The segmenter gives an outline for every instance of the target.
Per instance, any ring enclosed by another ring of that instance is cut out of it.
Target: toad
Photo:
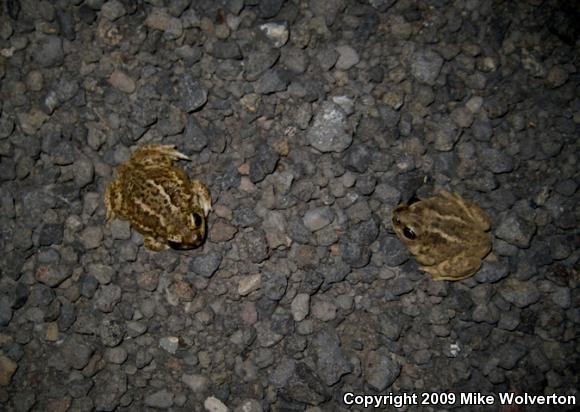
[[[178,160],[190,160],[187,156],[175,149],[173,145],[148,144],[139,148],[134,152],[129,160],[119,165],[116,171],[116,178],[108,185],[105,195],[105,203],[108,221],[116,217],[129,221],[132,227],[143,235],[145,246],[151,250],[157,251],[169,248],[180,249],[191,249],[199,246],[205,238],[206,230],[206,219],[211,209],[211,197],[209,189],[200,180],[191,180],[183,170],[173,164]]]
[[[413,199],[406,204],[401,204],[392,211],[392,226],[397,235],[415,257],[420,266],[420,270],[429,273],[434,280],[459,280],[464,279],[474,274],[479,270],[483,258],[487,256],[491,250],[491,239],[487,232],[490,228],[491,222],[489,218],[479,205],[464,199],[459,194],[442,191],[439,195],[424,199]]]

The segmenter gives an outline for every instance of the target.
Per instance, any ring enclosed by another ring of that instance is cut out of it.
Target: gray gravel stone
[[[100,15],[110,21],[114,21],[125,15],[127,11],[121,2],[117,0],[108,0],[101,8]]]
[[[163,31],[166,38],[170,40],[179,38],[183,32],[183,26],[181,20],[167,14],[165,10],[158,8],[154,8],[145,20],[144,25],[153,29]]]
[[[327,101],[323,102],[315,116],[314,121],[307,133],[307,138],[310,145],[322,152],[341,152],[348,148],[352,142],[352,131],[350,127],[345,113],[339,106]]]
[[[253,183],[257,183],[263,180],[268,175],[274,171],[279,160],[279,155],[268,145],[263,144],[258,147],[256,155],[250,162],[250,179]]]
[[[35,272],[35,276],[36,280],[50,287],[55,287],[62,283],[66,279],[70,277],[72,273],[72,269],[68,266],[62,265],[46,264],[48,265],[39,265]]]
[[[145,405],[151,408],[160,409],[167,409],[173,407],[173,401],[174,395],[166,389],[161,389],[161,390],[153,393],[145,397]]]
[[[113,268],[107,265],[99,263],[92,263],[87,266],[87,273],[95,277],[101,285],[105,285],[110,283],[114,274]]]
[[[98,373],[94,379],[95,381],[95,385],[91,393],[94,400],[94,405],[97,410],[108,411],[113,411],[119,405],[120,399],[127,390],[127,376],[118,366],[113,368],[105,368]]]
[[[299,322],[306,318],[309,312],[310,300],[310,296],[305,293],[300,293],[296,295],[291,304],[291,309],[293,317],[296,322]]]
[[[205,376],[197,374],[183,374],[181,379],[183,383],[184,383],[190,388],[192,392],[196,394],[200,394],[204,393],[209,386],[210,382]]]
[[[81,340],[73,336],[67,339],[63,344],[61,348],[63,356],[67,364],[73,368],[79,370],[84,368],[89,362],[93,353],[94,353],[94,349],[88,345],[84,344]]]
[[[500,295],[508,302],[511,303],[520,308],[524,308],[536,302],[540,299],[540,293],[534,284],[530,281],[520,281],[514,278],[509,278],[504,282],[499,290]]]
[[[323,18],[328,26],[332,26],[336,20],[339,13],[343,10],[345,6],[345,2],[342,0],[310,0],[310,8],[314,15]]]
[[[13,314],[12,308],[8,300],[9,299],[3,298],[5,297],[0,297],[0,326],[5,327],[3,326],[7,326],[10,322],[12,318]]]
[[[124,348],[120,347],[115,347],[117,348],[110,348],[105,351],[105,358],[108,362],[119,365],[124,363],[127,359],[128,358],[128,354],[126,350]]]
[[[103,239],[103,232],[101,226],[88,226],[80,233],[79,237],[82,244],[84,248],[88,250],[96,248],[100,246]]]
[[[365,381],[373,388],[378,391],[382,391],[390,387],[400,374],[401,370],[401,366],[396,362],[387,354],[380,351],[372,351],[367,356],[364,371]]]
[[[344,375],[352,371],[352,365],[341,348],[338,337],[334,331],[330,330],[323,330],[316,335],[312,342],[313,349],[316,355],[316,359],[317,371],[320,376],[326,385],[330,386],[335,384]]]
[[[64,226],[61,224],[45,224],[42,228],[40,232],[39,239],[38,241],[40,246],[49,246],[55,244],[60,244],[63,239],[63,234]]]
[[[195,79],[190,74],[185,74],[179,77],[177,87],[180,98],[181,108],[188,113],[192,112],[202,107],[207,101],[208,93],[199,80]],[[196,120],[192,118],[189,118],[187,122]]]
[[[507,370],[511,370],[516,366],[517,362],[525,356],[528,351],[526,347],[517,343],[515,344],[504,345],[496,350],[499,357],[499,366]]]
[[[112,312],[115,306],[121,299],[122,291],[120,287],[111,283],[110,285],[104,285],[99,288],[95,295],[95,307],[102,312],[108,313]]]
[[[159,342],[159,346],[166,351],[171,354],[175,354],[177,351],[179,344],[179,338],[174,336],[169,336],[171,337],[165,337],[161,338]]]
[[[125,336],[127,327],[125,323],[117,320],[104,320],[101,324],[99,328],[99,334],[102,344],[108,347],[115,347],[119,345],[123,340]]]
[[[327,226],[331,223],[334,218],[334,214],[329,207],[320,207],[306,211],[303,220],[304,226],[311,231],[316,231],[321,229]]]
[[[336,318],[336,314],[337,308],[335,304],[324,299],[314,299],[312,305],[312,316],[317,319],[323,322],[327,322],[332,320]]]
[[[57,36],[48,36],[43,40],[42,40],[34,52],[34,58],[41,67],[48,68],[58,66],[62,64],[64,60],[64,53],[62,39]]]
[[[285,274],[279,271],[275,272],[271,271],[263,271],[261,274],[261,288],[265,296],[272,300],[278,301],[283,297],[286,291],[288,283],[288,280]]]
[[[520,217],[512,214],[509,214],[504,217],[495,231],[495,235],[499,238],[509,243],[521,248],[529,248],[531,240],[536,231],[535,224]]]
[[[203,255],[195,257],[191,262],[189,266],[192,271],[197,274],[208,278],[212,277],[219,267],[221,263],[222,259],[222,255],[217,251],[213,251]]]
[[[272,43],[275,48],[280,48],[286,44],[288,40],[289,36],[289,31],[288,26],[286,22],[270,22],[259,25],[259,28],[264,34]]]
[[[339,55],[337,51],[333,48],[327,48],[317,53],[316,57],[323,71],[327,71],[331,69],[336,63],[338,59]]]
[[[255,399],[249,399],[244,401],[233,411],[236,412],[263,412],[263,409],[259,401]]]
[[[481,283],[494,283],[506,277],[509,273],[509,266],[502,262],[488,262],[484,261],[481,268],[475,276],[476,280]]]
[[[411,72],[416,79],[420,82],[425,83],[430,85],[434,85],[443,65],[443,59],[440,55],[433,51],[428,49],[424,49],[413,53],[411,65]]]
[[[408,278],[402,277],[397,277],[397,278],[390,280],[388,284],[389,286],[388,288],[389,292],[396,296],[404,295],[410,292],[414,289],[414,285]]]
[[[134,92],[136,88],[136,84],[134,79],[124,72],[119,70],[115,70],[110,76],[108,80],[111,85],[118,90],[125,93],[130,94]]]
[[[206,398],[204,402],[204,407],[207,412],[228,412],[229,410],[225,404],[220,400],[213,396],[209,396],[211,397]]]
[[[290,79],[287,71],[274,67],[276,68],[266,70],[260,77],[258,81],[255,89],[257,93],[265,95],[283,91],[287,89]]]
[[[232,59],[236,60],[242,58],[242,54],[238,45],[235,41],[216,41],[212,46],[210,52],[211,55],[218,59],[224,59],[222,60]]]
[[[513,160],[510,155],[502,151],[496,149],[490,148],[486,148],[481,151],[480,156],[482,160],[483,165],[489,170],[494,173],[504,173],[511,172],[514,168]]]
[[[341,238],[339,245],[342,258],[345,263],[354,268],[361,268],[365,266],[369,263],[371,256],[371,252],[367,246],[356,243],[352,237],[349,236]]]
[[[358,54],[356,50],[350,46],[346,45],[342,46],[335,47],[338,54],[338,59],[335,66],[338,70],[347,70],[359,63],[360,59]]]

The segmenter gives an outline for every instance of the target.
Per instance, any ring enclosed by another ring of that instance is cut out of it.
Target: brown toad
[[[420,270],[427,272],[436,280],[458,280],[466,278],[477,272],[480,268],[482,259],[488,255],[491,249],[491,240],[487,232],[491,225],[490,219],[478,205],[462,198],[458,194],[442,191],[439,195],[425,199],[415,199],[407,204],[401,204],[394,209],[392,215],[392,225],[397,235],[415,257],[420,265]]]
[[[199,180],[191,180],[184,171],[174,166],[174,162],[179,159],[190,160],[187,156],[179,152],[171,145],[150,144],[138,148],[127,161],[118,166],[115,179],[108,185],[105,195],[105,203],[108,221],[116,216],[127,221],[144,236],[145,245],[150,249],[156,251],[171,247],[177,249],[189,249],[199,246],[205,238],[206,226],[206,219],[211,209],[211,196],[207,187]]]

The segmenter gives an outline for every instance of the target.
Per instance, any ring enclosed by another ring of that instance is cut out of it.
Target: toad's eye
[[[403,230],[403,234],[406,238],[410,240],[414,240],[416,239],[416,235],[414,231],[410,228],[409,227],[405,227]]]
[[[198,226],[202,226],[203,222],[203,218],[199,213],[195,212],[193,214],[194,225],[197,227]]]

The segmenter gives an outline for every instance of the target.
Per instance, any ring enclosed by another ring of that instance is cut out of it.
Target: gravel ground
[[[566,1],[386,0],[7,0],[0,2],[0,271],[0,411],[153,411],[344,411],[343,394],[461,392],[577,395],[579,383],[580,258],[579,146],[580,96],[579,10]],[[186,170],[207,183],[215,200],[206,244],[193,251],[148,252],[141,236],[120,220],[106,226],[103,193],[116,168],[137,145],[154,142],[174,145],[193,159]],[[435,282],[420,271],[390,227],[390,212],[402,199],[433,194],[442,187],[478,202],[492,218],[493,253],[476,276],[460,282]],[[457,411],[475,409],[459,403],[445,407]],[[498,403],[479,410],[498,411]],[[525,410],[555,410],[545,406]]]

